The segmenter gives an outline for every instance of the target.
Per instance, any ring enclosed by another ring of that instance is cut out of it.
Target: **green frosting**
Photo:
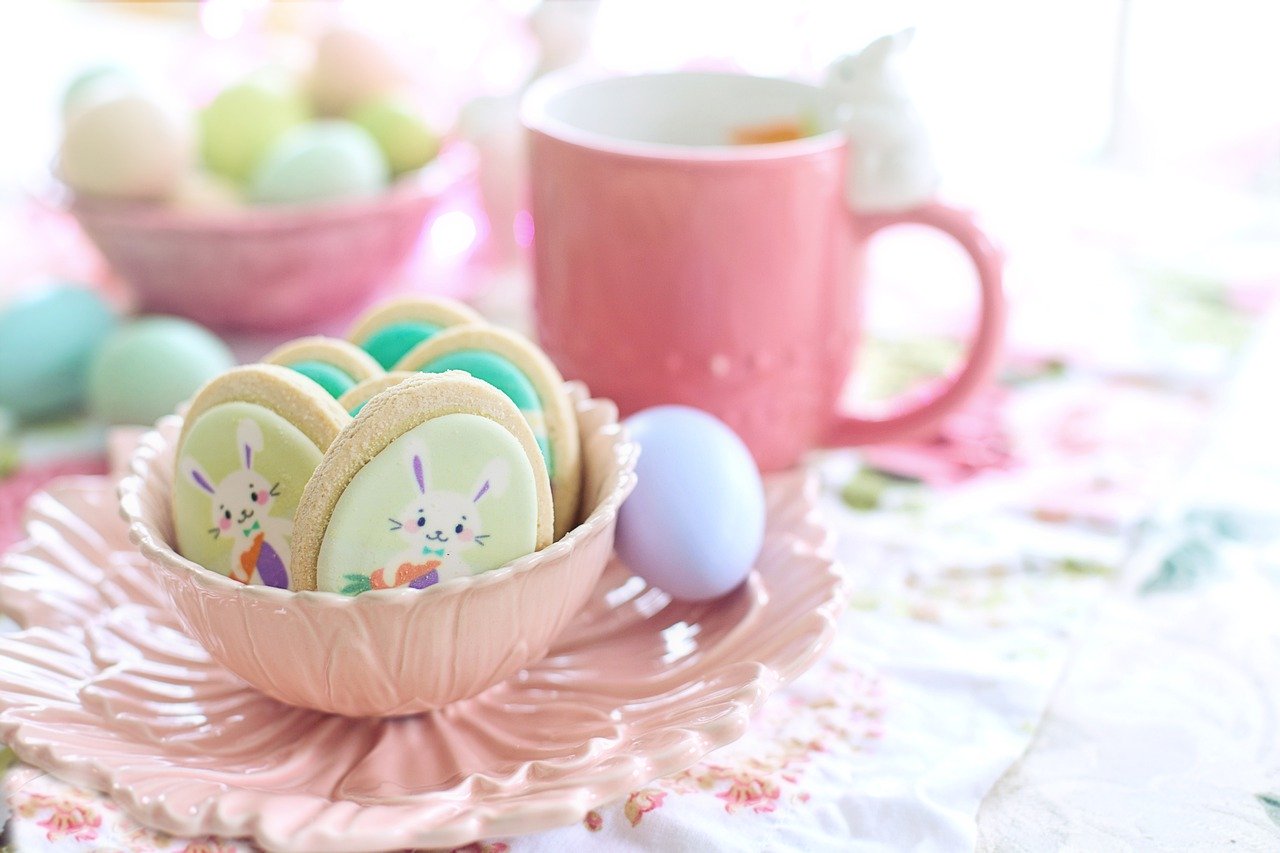
[[[264,407],[242,401],[217,405],[199,416],[192,425],[179,452],[174,478],[174,524],[179,553],[221,575],[246,576],[244,560],[252,561],[256,554],[250,553],[258,533],[263,533],[263,544],[274,550],[287,567],[289,563],[293,516],[304,486],[322,459],[322,453],[294,424]],[[225,528],[219,526],[226,510],[233,513]],[[253,516],[241,519],[250,510]]]
[[[550,476],[554,476],[554,460],[546,429],[543,407],[536,390],[526,374],[505,357],[493,352],[482,350],[459,350],[440,357],[421,367],[421,372],[437,373],[452,370],[461,370],[497,388],[515,403],[530,424],[545,461]]]
[[[336,399],[357,384],[354,378],[336,366],[325,362],[314,360],[306,360],[289,365],[291,369],[319,384],[326,392]]]
[[[406,354],[423,341],[431,337],[440,331],[441,327],[431,323],[406,321],[388,324],[371,335],[362,343],[362,348],[370,355],[386,370],[391,370]]]
[[[349,594],[409,584],[434,570],[436,583],[496,568],[533,551],[536,545],[538,505],[533,470],[518,440],[499,424],[478,415],[452,414],[435,418],[407,431],[359,470],[341,495],[327,525],[317,564],[317,589]]]

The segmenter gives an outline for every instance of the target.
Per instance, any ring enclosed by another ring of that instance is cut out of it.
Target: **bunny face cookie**
[[[172,508],[178,549],[186,558],[240,582],[292,589],[290,569],[293,515],[306,483],[329,445],[349,419],[341,408],[304,379],[283,368],[259,365],[235,369],[209,382],[192,401],[179,439]]]
[[[461,325],[484,324],[483,318],[469,307],[455,301],[441,298],[404,297],[380,304],[357,319],[348,335],[348,341],[367,352],[384,370],[390,370],[413,348],[446,328]]]
[[[430,376],[416,375],[373,397],[330,449],[306,486],[295,519],[294,575],[298,587],[350,594],[400,587],[421,589],[496,568],[551,543],[551,490],[542,456],[527,424],[509,399],[487,384],[458,372]]]
[[[495,326],[459,326],[440,332],[413,349],[396,366],[397,371],[435,373],[452,370],[463,371],[495,387],[514,403],[529,425],[539,446],[551,480],[555,517],[554,526],[556,538],[564,535],[576,522],[579,501],[581,472],[580,443],[576,419],[559,372],[539,349],[519,335]]]

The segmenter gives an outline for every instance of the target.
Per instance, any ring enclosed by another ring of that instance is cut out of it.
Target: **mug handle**
[[[1006,308],[1003,290],[1003,254],[978,226],[970,213],[938,203],[930,203],[919,207],[895,212],[853,213],[853,225],[865,240],[886,227],[904,224],[922,225],[938,229],[953,238],[969,256],[976,269],[981,296],[978,319],[965,363],[942,389],[915,407],[882,419],[865,419],[837,412],[824,442],[825,446],[842,446],[898,440],[919,435],[966,401],[989,380],[997,366],[1004,335]]]

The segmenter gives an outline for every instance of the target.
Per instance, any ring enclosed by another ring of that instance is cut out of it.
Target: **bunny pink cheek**
[[[259,495],[257,499],[257,503],[265,506],[270,500],[270,494],[264,492]]]
[[[230,529],[232,525],[232,521],[224,517],[219,519],[217,527],[222,531],[226,531]]]
[[[458,535],[458,540],[465,543],[473,541],[474,537],[473,531],[469,529],[465,529],[462,533]]]

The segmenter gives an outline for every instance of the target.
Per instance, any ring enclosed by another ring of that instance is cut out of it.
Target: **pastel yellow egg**
[[[159,199],[170,195],[180,182],[192,161],[192,138],[188,116],[174,105],[142,92],[129,92],[92,103],[72,115],[65,128],[57,169],[62,180],[76,192],[85,195],[126,199]]]
[[[356,30],[343,28],[328,31],[318,42],[309,85],[310,94],[317,113],[328,116],[344,116],[360,104],[395,90],[406,79],[403,71],[380,43],[369,35]]]
[[[405,103],[395,98],[379,98],[361,105],[350,116],[351,120],[368,131],[382,150],[393,173],[398,175],[422,167],[435,157],[439,150],[440,140],[418,113]]]
[[[229,87],[219,94],[200,114],[200,149],[203,162],[210,171],[237,181],[246,181],[271,147],[285,132],[308,119],[308,107],[301,94],[284,74],[263,74]]]

